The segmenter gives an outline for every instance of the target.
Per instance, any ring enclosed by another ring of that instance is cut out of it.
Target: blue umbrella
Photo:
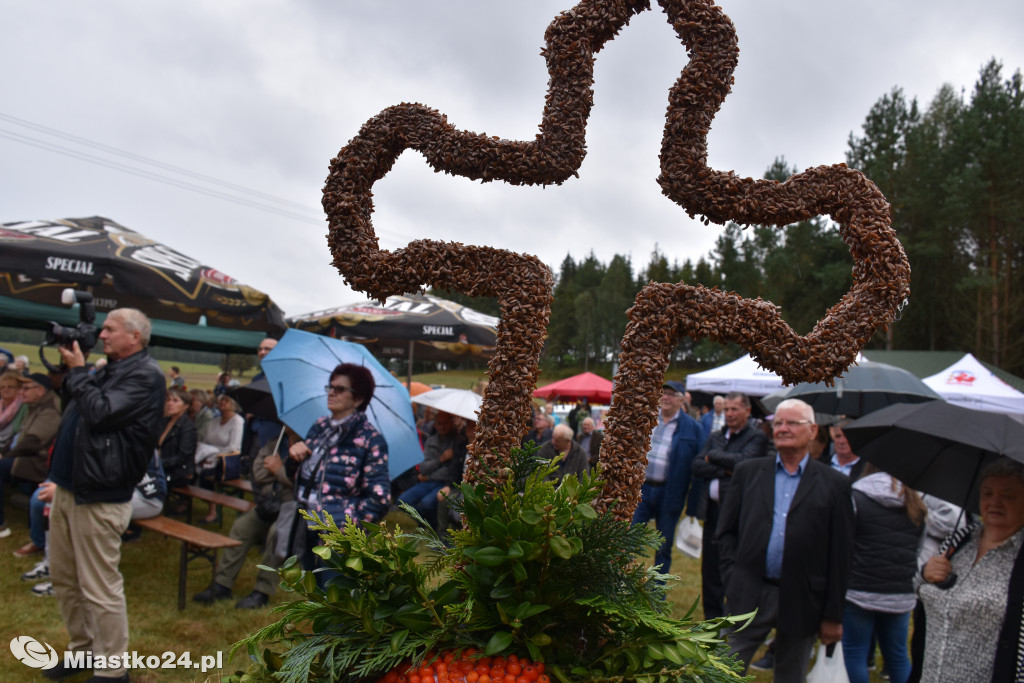
[[[393,479],[422,461],[423,457],[408,391],[361,345],[289,328],[277,345],[261,362],[261,367],[266,375],[280,419],[300,435],[306,435],[317,419],[329,415],[325,389],[330,374],[338,364],[347,362],[363,366],[371,371],[376,386],[373,397],[365,411],[368,419],[387,441],[389,475]]]

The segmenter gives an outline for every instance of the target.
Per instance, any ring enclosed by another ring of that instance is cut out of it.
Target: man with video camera
[[[50,479],[57,484],[51,507],[49,549],[52,582],[69,637],[67,650],[91,653],[94,661],[104,662],[127,651],[129,638],[122,576],[119,571],[121,536],[131,519],[133,489],[145,472],[161,432],[165,387],[163,372],[147,351],[151,330],[150,320],[138,310],[122,308],[109,312],[98,336],[109,363],[100,371],[90,375],[79,340],[58,347],[67,371],[63,384],[67,403],[52,455]],[[93,681],[128,681],[128,673],[123,666],[95,670]],[[43,675],[57,681],[79,672],[61,662]]]

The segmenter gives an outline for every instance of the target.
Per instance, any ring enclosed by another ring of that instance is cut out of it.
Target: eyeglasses
[[[774,420],[772,424],[772,429],[777,429],[787,427],[796,427],[802,425],[812,424],[812,420]]]
[[[354,391],[349,387],[334,385],[326,385],[324,388],[328,395],[335,394],[344,394],[346,391],[351,393]]]

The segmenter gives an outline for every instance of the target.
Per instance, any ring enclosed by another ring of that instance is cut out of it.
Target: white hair
[[[564,439],[572,440],[574,436],[574,432],[571,427],[564,423],[560,423],[553,428],[553,436],[557,436]]]
[[[815,416],[813,407],[804,401],[796,398],[790,398],[782,401],[776,408],[776,414],[780,411],[786,409],[796,409],[801,413],[802,419],[806,419],[813,423],[815,422]]]
[[[143,313],[137,309],[131,308],[121,308],[112,310],[108,313],[108,317],[114,317],[122,323],[128,332],[139,332],[141,344],[143,348],[147,347],[150,341],[152,328],[150,319]]]

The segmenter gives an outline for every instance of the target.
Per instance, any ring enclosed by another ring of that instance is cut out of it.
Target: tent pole
[[[407,387],[411,390],[412,377],[413,371],[414,349],[414,345],[415,341],[410,339],[409,341],[408,354],[407,383]]]

